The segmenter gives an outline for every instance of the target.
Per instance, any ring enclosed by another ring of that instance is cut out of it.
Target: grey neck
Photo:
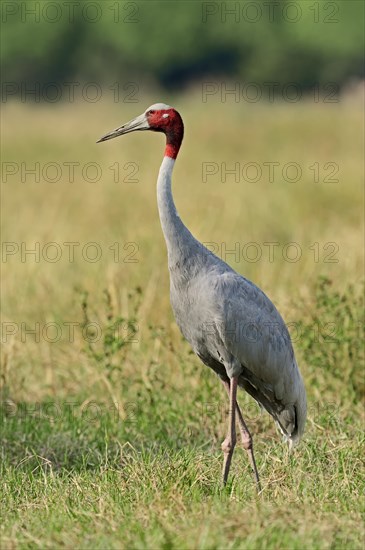
[[[157,182],[157,200],[160,220],[167,247],[169,263],[169,268],[179,262],[189,260],[201,246],[182,222],[174,204],[171,187],[171,176],[174,168],[175,160],[167,156],[165,156],[161,165]]]

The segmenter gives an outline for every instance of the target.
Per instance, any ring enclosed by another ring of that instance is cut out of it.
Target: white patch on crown
[[[152,105],[145,111],[147,112],[150,110],[168,110],[172,108],[172,107],[163,103],[157,103]]]

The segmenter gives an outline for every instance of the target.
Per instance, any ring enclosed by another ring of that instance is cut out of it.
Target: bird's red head
[[[166,133],[166,141],[165,156],[176,159],[178,153],[181,145],[184,133],[184,127],[182,119],[180,115],[176,110],[169,106],[164,104],[159,103],[151,106],[141,115],[113,131],[100,138],[99,142],[108,140],[121,135],[134,131],[149,130]]]
[[[145,114],[150,128],[152,131],[163,132],[166,136],[166,142],[165,155],[175,159],[177,156],[183,138],[184,128],[182,119],[179,113],[173,108],[167,105],[161,104],[156,104],[148,108]]]

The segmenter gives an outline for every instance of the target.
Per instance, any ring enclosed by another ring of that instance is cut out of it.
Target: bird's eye
[[[149,114],[150,115],[155,113],[155,110],[149,110],[147,114]]]

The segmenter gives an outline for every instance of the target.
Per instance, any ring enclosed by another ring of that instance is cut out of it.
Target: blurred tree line
[[[69,0],[39,1],[1,0],[2,27],[1,58],[3,80],[7,82],[62,82],[76,80],[103,83],[134,80],[180,89],[195,81],[221,78],[259,83],[270,81],[281,83],[296,82],[306,89],[319,82],[336,82],[341,86],[352,77],[363,78],[364,4],[363,0],[337,0],[332,2],[324,0],[248,0],[237,2],[205,2],[190,0],[173,2],[159,1]]]

